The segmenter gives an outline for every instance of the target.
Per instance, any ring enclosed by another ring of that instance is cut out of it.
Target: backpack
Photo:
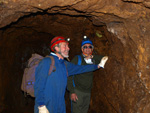
[[[25,68],[22,80],[21,86],[21,90],[24,91],[25,96],[30,95],[32,97],[34,97],[34,88],[35,76],[35,72],[36,68],[42,59],[46,57],[44,57],[38,54],[32,54],[32,57],[28,60],[28,64],[27,68]],[[53,70],[55,61],[54,60],[53,56],[45,56],[51,58],[51,63],[49,71],[49,75],[48,73],[49,76]]]

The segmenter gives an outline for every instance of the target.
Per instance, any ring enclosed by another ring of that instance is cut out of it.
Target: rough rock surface
[[[75,55],[80,53],[80,47],[81,37],[85,34],[92,38],[95,46],[95,53],[107,55],[109,56],[109,60],[106,65],[105,69],[101,70],[95,72],[90,108],[88,113],[149,113],[150,109],[150,77],[149,79],[150,71],[150,38],[149,40],[150,32],[150,0],[0,0],[0,74],[0,112],[5,113],[15,112],[20,113],[27,109],[25,112],[33,112],[34,100],[30,98],[24,98],[20,90],[20,86],[23,70],[25,68],[27,60],[33,52],[38,52],[42,54],[46,54],[50,51],[47,50],[50,39],[54,36],[59,35],[63,35],[66,37],[71,37],[70,47],[71,49],[70,55],[71,59]],[[66,100],[67,108],[67,112],[69,113],[69,99]],[[97,33],[102,34],[102,38],[98,37]]]

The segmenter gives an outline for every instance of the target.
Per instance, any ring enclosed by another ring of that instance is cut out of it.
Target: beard
[[[61,54],[64,58],[68,58],[69,56],[69,51],[63,51],[65,52],[61,52]]]

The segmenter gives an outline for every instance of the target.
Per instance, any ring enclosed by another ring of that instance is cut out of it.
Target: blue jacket
[[[34,113],[39,113],[38,110],[38,106],[42,105],[46,105],[46,106],[50,113],[66,113],[65,98],[64,99],[66,89],[67,81],[67,76],[79,74],[81,73],[93,71],[97,69],[97,65],[75,65],[65,60],[60,59],[56,56],[52,54],[49,55],[51,55],[54,57],[56,70],[49,75],[48,74],[51,62],[51,59],[47,57],[45,58],[41,61],[36,69],[35,76],[34,92],[35,96],[35,100]]]

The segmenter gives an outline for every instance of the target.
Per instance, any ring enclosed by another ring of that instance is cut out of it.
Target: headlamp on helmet
[[[93,47],[93,44],[91,40],[86,36],[84,36],[81,44],[81,47],[86,44],[91,44]]]

